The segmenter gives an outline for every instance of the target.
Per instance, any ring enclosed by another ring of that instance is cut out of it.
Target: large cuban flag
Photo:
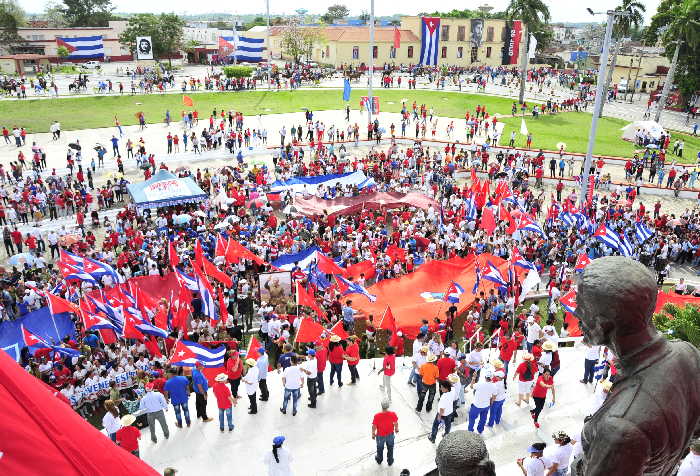
[[[271,192],[278,193],[289,191],[293,193],[302,193],[315,194],[321,186],[330,187],[338,185],[345,186],[357,186],[359,190],[376,185],[374,179],[367,177],[361,170],[342,174],[332,174],[316,176],[311,176],[295,177],[285,181],[278,180],[271,184]]]
[[[237,36],[223,36],[219,38],[219,52],[226,52],[226,56],[234,56],[237,62],[259,62],[263,60],[264,39],[253,38]]]
[[[96,36],[91,36],[71,38],[65,37],[56,37],[57,46],[63,46],[67,48],[70,54],[67,58],[70,59],[91,59],[104,58],[104,49],[103,38],[100,34]]]
[[[420,65],[437,65],[438,59],[439,40],[440,30],[440,17],[421,17],[422,26],[421,47]]]

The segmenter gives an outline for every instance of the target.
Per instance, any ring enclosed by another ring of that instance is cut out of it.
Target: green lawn
[[[8,126],[16,125],[27,127],[30,132],[47,132],[52,120],[59,120],[63,130],[72,130],[113,126],[115,113],[124,125],[136,124],[136,113],[142,111],[148,122],[158,122],[164,119],[166,110],[170,109],[171,117],[177,119],[185,108],[182,104],[182,96],[178,94],[131,95],[120,95],[61,99],[50,99],[2,102],[3,117]],[[309,90],[272,92],[262,91],[215,93],[187,93],[193,100],[201,118],[208,118],[214,108],[240,111],[247,115],[297,112],[305,108],[315,111],[345,108],[341,90],[319,90]],[[380,110],[387,112],[401,112],[401,98],[409,99],[409,108],[413,100],[434,108],[436,114],[451,117],[464,117],[466,110],[475,110],[477,104],[487,104],[487,111],[492,113],[509,114],[512,101],[506,98],[435,91],[415,91],[378,89],[375,94],[380,97]],[[350,104],[353,109],[359,109],[360,96],[367,96],[366,90],[353,90]]]
[[[531,115],[525,117],[526,126],[533,136],[532,149],[540,149],[558,150],[556,145],[560,142],[566,143],[566,151],[586,153],[591,123],[591,114],[569,112],[551,116],[541,116],[537,119],[533,119]],[[599,120],[594,154],[628,157],[632,157],[637,147],[633,144],[621,140],[622,128],[629,122],[621,119],[604,117]],[[515,118],[506,118],[502,120],[506,125],[500,141],[502,145],[508,144],[512,130],[517,131],[516,146],[525,148],[526,142],[526,136],[520,135],[521,117]],[[694,163],[697,153],[700,149],[700,137],[694,137],[688,134],[682,134],[685,143],[684,156],[681,161],[685,163]],[[680,135],[675,132],[672,136],[673,140]],[[671,154],[670,159],[679,159]]]

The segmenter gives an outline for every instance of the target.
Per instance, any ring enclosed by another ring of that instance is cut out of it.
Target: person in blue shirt
[[[194,389],[196,398],[196,414],[198,419],[201,417],[205,423],[213,420],[208,417],[206,411],[208,390],[209,386],[206,378],[202,372],[203,364],[198,361],[195,366],[195,368],[192,373],[192,385]]]
[[[189,383],[187,378],[183,376],[178,376],[174,370],[170,370],[168,373],[170,377],[165,384],[164,389],[167,399],[173,406],[175,413],[177,422],[176,426],[182,429],[182,417],[181,413],[184,413],[185,421],[188,427],[191,425],[188,404],[189,393],[188,388]]]
[[[99,339],[98,338],[94,333],[88,333],[83,340],[89,347],[93,349],[97,347]]]

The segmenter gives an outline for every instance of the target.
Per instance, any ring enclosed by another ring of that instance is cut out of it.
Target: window
[[[373,58],[378,58],[378,46],[374,46],[373,49]]]
[[[486,58],[491,58],[492,52],[492,46],[491,48],[490,46],[486,48]]]
[[[458,26],[457,35],[457,41],[465,41],[465,26]]]
[[[352,59],[359,59],[359,46],[353,46],[352,53]]]
[[[447,47],[442,47],[441,50],[441,58],[447,58]]]
[[[505,28],[504,27],[501,31],[501,42],[506,42],[507,40],[506,36],[507,34],[507,29]]]
[[[407,57],[409,58],[413,58],[413,46],[408,46],[407,53]]]
[[[396,58],[396,48],[392,46],[390,48],[390,52],[389,57],[393,59]]]
[[[457,58],[459,59],[463,58],[463,47],[459,46],[461,47],[457,47]]]
[[[441,28],[441,40],[444,41],[449,41],[449,25],[443,25]]]
[[[471,50],[471,61],[472,63],[478,61],[478,48],[476,47],[472,47]]]
[[[487,27],[487,31],[486,40],[488,42],[493,42],[494,38],[494,27]]]
[[[653,81],[652,80],[649,84],[650,89],[651,88],[655,88],[654,87],[655,82]]]

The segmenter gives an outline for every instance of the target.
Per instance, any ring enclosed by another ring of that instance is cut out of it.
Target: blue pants
[[[477,430],[480,434],[483,432],[487,417],[488,413],[490,407],[486,407],[482,408],[476,407],[472,404],[469,411],[468,430],[472,433],[474,430],[474,424],[479,417],[479,422],[477,426]]]
[[[230,407],[226,409],[219,409],[219,416],[220,430],[223,431],[224,429],[224,415],[226,415],[228,426],[229,431],[234,429],[233,419],[232,408]]]
[[[413,383],[418,380],[418,375],[415,367],[413,367],[409,376],[408,382],[409,384]]]
[[[384,436],[376,436],[377,454],[375,458],[378,463],[381,463],[383,460],[384,447],[386,444],[387,452],[387,461],[389,465],[392,465],[394,461],[393,454],[395,436],[393,432],[388,435]]]
[[[587,383],[592,383],[594,378],[594,367],[598,360],[593,360],[585,359],[584,364],[584,375],[582,380]]]
[[[324,373],[322,372],[318,372],[317,377],[317,388],[318,394],[321,394],[325,392],[323,377]]]
[[[300,397],[300,389],[286,389],[285,387],[284,393],[284,397],[282,409],[286,412],[287,407],[290,397],[292,398],[293,402],[293,412],[296,413],[297,411],[297,407],[298,401]]]
[[[334,379],[334,375],[337,375],[337,378],[339,387],[342,386],[342,381],[341,377],[343,365],[342,363],[336,364],[331,363],[330,384],[331,386],[333,383]]]
[[[495,401],[490,405],[489,410],[489,420],[487,426],[492,427],[492,426],[500,424],[502,414],[502,410],[505,400]]]
[[[439,429],[439,425],[441,420],[439,415],[436,415],[432,427],[430,438],[431,442],[435,440]],[[441,417],[444,424],[444,435],[450,434],[452,419],[453,415],[452,414]]]
[[[177,422],[181,427],[182,423],[181,410],[184,414],[185,420],[187,425],[189,426],[191,422],[190,420],[190,416],[187,402],[180,404],[173,404],[174,409]]]

